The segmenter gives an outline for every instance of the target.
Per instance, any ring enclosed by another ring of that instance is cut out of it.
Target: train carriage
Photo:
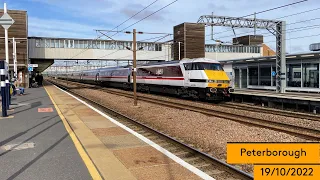
[[[229,96],[229,92],[233,90],[229,88],[230,80],[219,62],[214,60],[203,58],[199,58],[195,59],[186,59],[178,61],[171,61],[142,65],[137,67],[137,87],[139,91],[156,92],[174,94],[179,96],[190,97],[205,99],[219,100]],[[96,83],[108,86],[117,87],[128,89],[131,89],[133,81],[132,74],[132,67],[118,67],[114,68],[104,68],[79,72],[74,72],[71,76],[69,73],[69,79],[91,83]]]

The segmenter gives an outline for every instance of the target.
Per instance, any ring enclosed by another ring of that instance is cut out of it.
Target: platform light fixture
[[[301,55],[301,57],[310,57],[315,55],[313,54],[310,54],[306,55]]]

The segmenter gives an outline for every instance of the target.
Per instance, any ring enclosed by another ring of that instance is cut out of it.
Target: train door
[[[190,85],[190,80],[192,65],[192,63],[185,63],[184,66],[185,71],[184,76],[184,86],[189,87]]]
[[[128,70],[128,77],[127,81],[130,85],[131,81],[131,80],[133,76],[133,71],[130,70],[130,67]]]
[[[99,73],[97,73],[95,79],[97,81],[99,81]]]
[[[190,79],[191,71],[186,71],[185,75],[186,73],[185,77],[185,81],[184,85],[186,86],[190,86]]]

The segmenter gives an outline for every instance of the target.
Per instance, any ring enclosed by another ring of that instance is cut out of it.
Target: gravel
[[[198,102],[192,101],[191,103],[200,107],[210,108],[216,110],[223,112],[227,111],[231,113],[238,114],[249,117],[253,117],[268,120],[279,122],[282,122],[288,124],[296,125],[304,127],[316,129],[320,129],[320,121],[313,121],[306,119],[297,118],[289,117],[284,117],[284,116],[265,113],[251,112],[253,111],[235,109],[233,108],[224,107],[217,105],[213,103],[209,104],[209,103]],[[139,96],[154,97],[160,98],[161,99],[173,101],[177,102],[178,101],[181,103],[188,105],[189,101],[173,98],[162,96],[158,96],[141,93],[138,93]],[[118,89],[111,89],[114,91],[118,91],[124,92]],[[281,110],[276,110],[279,111]]]
[[[97,90],[81,88],[74,88],[73,91],[103,103],[103,104],[131,117],[171,136],[183,139],[186,143],[190,144],[215,157],[225,161],[226,159],[226,146],[227,142],[312,142],[307,140],[281,132],[247,125],[236,122],[185,110],[180,110],[142,101],[138,101],[138,107],[133,107],[133,99],[107,93]],[[192,102],[195,104],[225,111],[227,110],[231,112],[245,114],[249,116],[254,116],[260,118],[266,118],[278,121],[298,122],[295,118],[285,118],[281,116],[270,115],[266,114],[226,108],[213,105],[208,105],[197,102]],[[254,170],[252,165],[241,165],[237,167],[250,173]],[[190,103],[183,100],[178,100],[186,103]],[[316,127],[320,127],[319,123]],[[166,97],[160,97],[167,99]]]

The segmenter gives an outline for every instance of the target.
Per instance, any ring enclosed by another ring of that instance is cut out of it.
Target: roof
[[[219,61],[207,58],[196,58],[192,59],[182,59],[181,61],[182,63],[195,62],[208,62],[217,63],[221,63]]]
[[[212,59],[206,58],[201,58],[187,59],[188,58],[180,60],[166,61],[153,63],[140,65],[137,65],[137,67],[142,67],[158,65],[175,64],[182,63],[199,62],[206,62],[215,63],[219,63],[221,62]],[[126,65],[126,66],[113,67],[101,68],[96,69],[84,70],[81,72],[94,72],[98,70],[108,70],[121,69],[125,69],[133,66],[129,65],[131,66]],[[73,72],[77,72],[79,71],[75,71]]]
[[[252,62],[269,61],[274,61],[276,60],[276,56],[266,56],[262,57],[262,56],[260,57],[242,58],[241,59],[221,60],[219,62],[224,64],[235,63],[243,63]],[[307,52],[307,53],[289,54],[286,55],[286,59],[288,60],[303,59],[319,58],[320,56],[320,52]]]
[[[54,37],[49,37],[33,36],[28,36],[28,39],[47,39],[64,40],[73,40],[90,41],[98,41],[115,42],[133,42],[129,40],[118,40],[102,39],[96,39],[80,38],[70,38]],[[163,42],[151,42],[143,41],[143,43],[149,43],[160,44]],[[138,40],[137,42],[139,42]]]

